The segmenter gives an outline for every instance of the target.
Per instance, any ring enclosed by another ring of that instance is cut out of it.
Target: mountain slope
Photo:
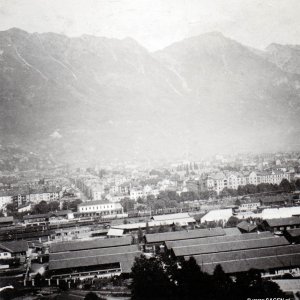
[[[181,106],[182,88],[178,80],[171,72],[151,57],[147,51],[131,39],[117,40],[87,36],[72,38],[50,33],[44,34],[29,34],[16,28],[0,34],[1,54],[1,73],[0,77],[1,89],[1,114],[0,127],[5,134],[40,140],[47,148],[53,144],[59,149],[64,146],[63,152],[72,150],[74,144],[83,148],[78,152],[87,150],[96,153],[111,155],[113,150],[118,156],[120,148],[129,155],[134,151],[139,152],[139,145],[134,145],[138,139],[148,135],[158,134],[158,139],[166,138],[153,128],[165,124],[165,118],[176,120],[178,112],[171,108]],[[64,138],[59,140],[48,138],[56,129]],[[168,124],[173,128],[177,124]],[[78,153],[74,150],[75,158]]]
[[[18,29],[0,32],[0,123],[1,143],[12,141],[41,153],[47,152],[53,158],[70,162],[136,158],[157,158],[183,156],[186,152],[198,158],[200,154],[224,151],[255,150],[266,151],[296,147],[295,137],[299,137],[299,100],[300,76],[282,68],[268,58],[218,33],[211,33],[184,40],[155,53],[150,53],[130,38],[120,40],[86,36],[71,38],[53,33],[31,34]]]
[[[206,140],[211,143],[211,147],[232,144],[236,146],[259,150],[274,149],[283,143],[289,143],[293,141],[292,137],[299,134],[298,120],[300,94],[299,90],[300,76],[285,72],[266,59],[253,52],[253,50],[225,37],[219,33],[210,33],[184,40],[155,53],[155,57],[184,79],[192,100],[194,115],[203,117],[203,123],[196,122],[195,127],[204,126],[206,133]],[[262,139],[267,142],[267,145],[260,141]]]
[[[275,64],[284,71],[287,72],[300,75],[300,46],[298,45],[290,45],[270,44],[266,49],[265,57],[271,62]]]

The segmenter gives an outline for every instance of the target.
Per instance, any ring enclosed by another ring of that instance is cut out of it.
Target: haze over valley
[[[86,35],[72,38],[55,33],[31,33],[15,28],[0,32],[0,130],[2,146],[14,144],[24,149],[42,154],[48,154],[56,160],[63,162],[92,161],[118,159],[154,159],[191,157],[195,159],[208,154],[252,151],[257,152],[295,150],[299,148],[298,142],[300,123],[298,115],[300,106],[300,46],[272,44],[263,51],[248,47],[217,32],[208,33],[185,39],[156,52],[150,52],[132,38],[116,39]]]

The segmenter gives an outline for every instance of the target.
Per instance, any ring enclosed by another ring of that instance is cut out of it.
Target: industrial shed
[[[145,237],[145,242],[148,244],[159,244],[168,241],[180,240],[191,239],[203,238],[208,237],[221,236],[225,235],[225,231],[221,228],[214,228],[212,229],[203,229],[187,231],[165,232],[167,233],[146,234]]]
[[[294,228],[296,229],[292,229],[286,230],[285,234],[284,234],[287,239],[292,243],[300,244],[300,228]]]
[[[272,231],[283,231],[288,229],[299,228],[300,228],[300,218],[298,217],[288,217],[290,218],[286,218],[268,219],[264,220],[263,223],[266,229]]]
[[[265,238],[261,238],[246,240],[233,241],[229,241],[221,243],[214,243],[195,245],[189,246],[173,247],[171,250],[174,256],[178,257],[185,256],[191,256],[199,254],[215,253],[251,249],[265,248],[270,247],[275,247],[284,245],[288,245],[290,243],[283,237],[267,237]]]
[[[182,218],[167,219],[157,220],[152,220],[148,222],[144,222],[132,223],[116,225],[112,226],[113,229],[120,229],[125,231],[125,233],[126,233],[140,229],[144,229],[148,227],[151,228],[153,227],[166,226],[178,225],[182,227],[186,227],[192,224],[196,223],[195,219],[189,216],[188,217]]]
[[[152,216],[151,219],[155,221],[163,221],[170,220],[183,219],[190,218],[190,215],[187,213],[175,213],[177,214],[172,214],[158,215]]]
[[[212,210],[202,217],[200,221],[202,223],[211,222],[215,222],[222,221],[225,223],[227,222],[229,218],[233,215],[231,207],[230,209],[224,209]]]
[[[29,249],[27,241],[19,240],[20,241],[15,241],[1,242],[0,245],[0,257],[2,258],[6,256],[13,257],[26,257],[27,253]]]
[[[138,249],[137,245],[130,245],[128,246],[112,247],[106,248],[102,248],[86,250],[67,252],[51,253],[49,259],[50,262],[55,261],[63,260],[67,259],[71,259],[79,257],[88,257],[105,255],[109,254],[124,253],[128,253],[134,251],[138,251]]]
[[[9,217],[0,217],[0,226],[2,227],[9,226],[13,225],[14,221],[13,217],[11,216],[7,216]]]
[[[256,269],[262,271],[263,275],[267,277],[271,277],[285,274],[286,273],[299,273],[300,257],[300,253],[293,254],[276,255],[265,257],[258,257],[252,258],[227,261],[221,263],[217,263],[205,264],[201,265],[203,271],[212,274],[215,268],[218,264],[222,264],[221,265],[225,273],[230,274],[234,274],[248,271],[251,269]]]
[[[262,257],[277,256],[288,254],[295,254],[300,253],[300,245],[286,245],[282,246],[257,249],[243,250],[236,251],[217,253],[212,253],[193,256],[199,265],[211,264],[212,263],[217,264],[221,264],[227,261],[233,261],[246,259]],[[190,256],[184,256],[185,260],[189,260]]]
[[[53,253],[60,252],[73,251],[77,251],[90,249],[105,248],[122,246],[126,245],[130,245],[132,242],[132,238],[128,236],[129,237],[117,238],[99,238],[91,240],[72,241],[66,242],[60,242],[51,244],[50,248],[50,252]]]
[[[232,236],[221,236],[211,237],[196,239],[189,239],[177,241],[166,241],[166,249],[170,249],[174,247],[181,247],[204,244],[212,244],[228,242],[237,241],[256,239],[260,239],[268,237],[273,237],[273,234],[269,232],[264,232],[257,234],[258,233],[253,233],[243,234]]]
[[[138,249],[138,245],[132,245],[130,246],[113,247],[107,248],[97,249],[60,253],[56,253],[50,254],[49,269],[51,278],[92,278],[96,276],[115,275],[123,273],[129,273],[136,257],[140,257],[141,253]]]

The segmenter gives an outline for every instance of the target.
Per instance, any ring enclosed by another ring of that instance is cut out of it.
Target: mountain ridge
[[[0,75],[1,93],[0,130],[3,142],[8,136],[38,148],[41,152],[46,151],[55,157],[68,161],[76,161],[82,156],[89,156],[91,160],[108,159],[175,157],[188,153],[195,157],[208,152],[234,149],[263,151],[281,149],[284,143],[291,146],[294,137],[299,135],[299,122],[297,117],[300,107],[300,74],[284,69],[267,50],[262,54],[216,32],[189,38],[152,53],[130,37],[121,40],[84,35],[70,38],[56,33],[30,33],[16,28],[0,32]],[[52,134],[59,130],[61,138],[54,139]],[[260,139],[267,140],[269,145],[261,145]]]

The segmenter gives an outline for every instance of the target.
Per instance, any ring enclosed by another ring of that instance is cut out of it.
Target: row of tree
[[[300,178],[295,181],[293,181],[289,182],[287,179],[283,179],[279,185],[275,184],[265,183],[261,183],[257,185],[249,184],[243,186],[239,186],[238,189],[235,189],[225,188],[220,192],[219,196],[220,198],[232,196],[234,197],[239,196],[262,193],[275,192],[281,192],[288,193],[292,192],[296,190],[300,190]]]
[[[181,202],[199,200],[206,200],[214,198],[215,199],[220,199],[230,197],[235,197],[254,194],[270,193],[279,192],[288,193],[292,192],[296,190],[300,190],[300,179],[290,182],[286,179],[283,179],[279,185],[275,184],[266,183],[262,183],[257,185],[251,184],[240,186],[236,189],[225,188],[221,191],[219,195],[214,191],[200,191],[196,189],[192,191],[184,192],[179,194],[175,191],[160,191],[159,195],[156,198],[153,194],[143,198],[138,198],[137,202],[139,205],[137,210],[149,209],[156,210],[170,208],[174,208],[178,207]],[[131,211],[135,209],[135,201],[131,199],[127,197],[121,201],[125,212]]]
[[[60,201],[52,201],[50,202],[42,201],[32,207],[30,214],[46,214],[50,212],[53,212],[61,210],[68,210],[77,211],[77,205],[78,205],[83,202],[79,199],[76,199],[72,201],[64,201],[60,207]],[[7,214],[16,218],[20,218],[24,215],[28,214],[28,212],[18,213],[18,209],[13,203],[9,203],[6,208],[7,210]]]
[[[195,300],[193,299],[218,300],[254,299],[275,298],[281,298],[285,296],[276,283],[263,279],[258,271],[253,270],[236,276],[236,280],[234,280],[225,273],[220,265],[216,266],[213,276],[203,272],[192,256],[189,260],[176,261],[169,257],[165,256],[147,259],[144,255],[135,260],[131,275],[132,279],[131,291],[133,300],[138,300],[157,299],[161,300],[170,299],[174,300],[178,299]]]

